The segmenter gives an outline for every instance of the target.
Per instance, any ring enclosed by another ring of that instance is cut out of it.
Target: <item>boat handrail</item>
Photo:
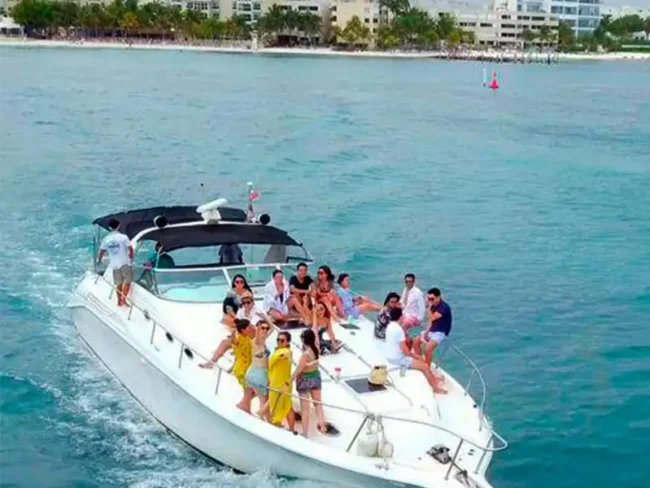
[[[304,397],[292,392],[292,398],[307,400],[312,403],[318,403],[325,407],[362,415],[363,419],[360,425],[348,446],[345,452],[349,452],[364,426],[369,420],[382,419],[400,422],[414,423],[449,434],[458,439],[459,443],[451,460],[445,479],[448,479],[453,467],[456,466],[460,473],[464,472],[456,463],[457,458],[464,443],[469,444],[483,453],[474,471],[477,474],[486,454],[505,450],[508,446],[508,441],[491,428],[487,445],[483,446],[468,438],[450,429],[434,423],[413,419],[375,413],[331,404],[308,397]],[[181,369],[183,357],[190,350],[192,357],[195,355],[206,362],[211,361],[179,337],[175,337],[172,332],[146,310],[135,304],[132,298],[128,300],[129,306],[128,318],[129,322],[134,308],[141,312],[146,320],[152,320],[152,331],[150,337],[150,346],[153,342],[157,326],[166,332],[167,337],[179,339],[180,345],[179,358],[177,368]],[[215,363],[218,373],[214,395],[218,395],[221,378],[224,372],[234,378],[230,368],[225,368]],[[116,286],[111,283],[103,276],[98,275],[95,283],[101,278],[111,289],[108,299],[112,299],[114,292],[118,292]],[[268,390],[287,395],[285,391],[269,387]],[[500,445],[495,446],[494,439],[498,440]]]
[[[266,268],[295,267],[296,263],[286,262],[282,263],[278,262],[273,262],[271,263],[248,263],[228,265],[200,266],[195,267],[181,266],[166,268],[147,267],[140,264],[134,266],[134,268],[146,270],[151,270],[152,272],[164,274],[169,273],[184,273],[216,271],[227,271],[235,269],[256,268]]]

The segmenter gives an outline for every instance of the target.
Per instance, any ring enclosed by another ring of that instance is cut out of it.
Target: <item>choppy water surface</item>
[[[499,430],[511,441],[512,449],[494,459],[490,475],[496,487],[643,487],[650,478],[647,455],[650,450],[650,336],[647,331],[650,300],[650,64],[606,63],[500,67],[502,89],[493,93],[481,88],[482,65],[416,61],[235,56],[183,53],[0,49],[0,53],[0,199],[1,435],[1,483],[6,486],[265,487],[314,485],[279,480],[266,473],[238,477],[208,462],[165,433],[81,346],[64,303],[89,261],[89,222],[96,216],[118,209],[169,203],[199,203],[219,195],[241,199],[246,181],[255,180],[263,193],[259,204],[281,225],[300,236],[319,259],[353,274],[357,288],[378,297],[399,286],[401,273],[414,270],[423,286],[440,285],[455,310],[454,337],[480,363],[489,386],[489,412]]]

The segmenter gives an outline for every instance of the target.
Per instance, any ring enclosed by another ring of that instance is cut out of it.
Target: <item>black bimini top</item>
[[[134,210],[107,215],[96,219],[93,223],[109,231],[109,221],[116,218],[120,223],[120,231],[124,233],[131,239],[143,230],[154,226],[154,219],[159,216],[166,217],[169,225],[176,224],[203,221],[201,216],[196,210],[198,206],[161,206],[149,208]],[[224,220],[231,222],[246,222],[246,212],[240,209],[227,207],[220,207],[219,212]]]
[[[167,251],[171,251],[175,249],[191,247],[203,247],[227,244],[258,244],[300,246],[287,232],[269,225],[255,224],[219,223],[193,226],[177,227],[168,227],[152,231],[145,234],[141,239],[161,242]]]
[[[229,207],[222,207],[218,209],[222,219],[220,223],[178,227],[170,227],[170,225],[195,222],[204,222],[201,216],[196,210],[197,206],[161,206],[118,213],[104,216],[96,219],[93,223],[107,230],[110,219],[117,219],[120,223],[119,230],[127,235],[131,239],[143,230],[155,227],[154,219],[159,216],[165,216],[168,222],[167,227],[155,229],[145,234],[141,239],[161,242],[167,251],[171,251],[175,249],[191,247],[205,247],[226,244],[258,244],[300,246],[287,232],[273,226],[254,223],[246,223],[247,217],[246,212],[240,209]]]

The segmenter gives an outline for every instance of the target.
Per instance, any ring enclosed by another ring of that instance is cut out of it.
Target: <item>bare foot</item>
[[[236,407],[245,412],[249,414],[251,413],[249,409],[248,409],[243,405],[240,403],[239,402],[236,406]]]
[[[203,363],[198,366],[205,369],[212,369],[214,366],[214,362],[210,361]]]
[[[449,392],[445,389],[438,387],[434,387],[433,389],[434,393],[441,394],[443,395],[448,393]]]

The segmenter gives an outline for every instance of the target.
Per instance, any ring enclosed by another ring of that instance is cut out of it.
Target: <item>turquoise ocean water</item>
[[[356,289],[378,297],[401,286],[401,273],[415,271],[422,287],[440,286],[455,310],[454,337],[480,364],[489,387],[489,414],[512,448],[495,458],[489,474],[496,488],[645,487],[650,479],[650,331],[650,65],[641,63],[582,63],[553,66],[499,66],[502,89],[493,93],[481,87],[482,64],[420,61],[267,57],[164,52],[4,49],[0,49],[0,328],[1,418],[0,485],[8,487],[308,487],[314,483],[280,481],[267,473],[237,477],[201,457],[161,429],[79,343],[65,303],[89,261],[91,219],[114,210],[170,203],[199,203],[220,195],[241,201],[248,179],[256,182],[262,194],[258,207],[271,213],[275,222],[301,237],[319,261],[353,274]]]

